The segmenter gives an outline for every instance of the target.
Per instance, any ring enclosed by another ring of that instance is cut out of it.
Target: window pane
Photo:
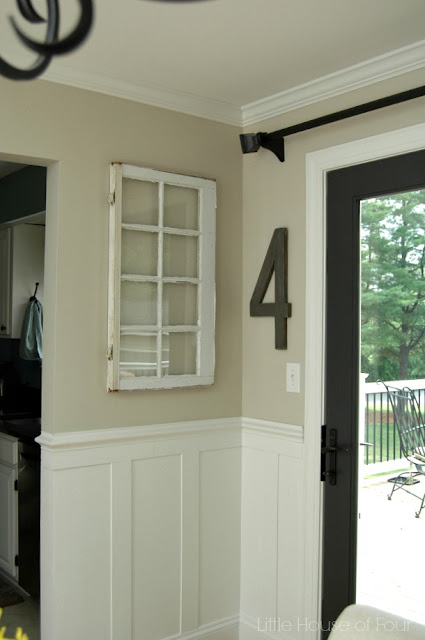
[[[198,211],[198,190],[196,189],[175,186],[166,184],[164,187],[164,226],[169,227],[199,230]]]
[[[121,317],[120,319],[121,325],[157,325],[157,287],[156,283],[145,283],[126,281],[121,281]]]
[[[120,377],[123,378],[146,376],[157,376],[157,335],[152,333],[150,334],[136,335],[122,335],[120,343]]]
[[[122,183],[122,223],[154,225],[158,225],[158,184],[150,182],[128,178],[123,178]]]
[[[197,370],[196,364],[197,346],[197,333],[171,333],[163,335],[163,362],[165,366],[163,366],[163,375],[169,375],[196,374]]]
[[[190,236],[183,236],[164,234],[164,254],[163,273],[165,277],[179,276],[186,277],[198,277],[198,238]]]
[[[198,324],[198,286],[186,283],[181,283],[177,284],[164,284],[163,289],[163,326],[182,325],[189,325],[193,326]]]
[[[137,275],[157,275],[158,245],[158,233],[148,233],[123,229],[122,232],[122,273]]]

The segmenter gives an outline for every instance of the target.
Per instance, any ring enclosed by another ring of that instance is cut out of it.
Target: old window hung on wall
[[[162,389],[213,384],[214,380],[215,280],[215,224],[216,186],[214,181],[153,170],[114,162],[111,166],[109,311],[108,334],[108,390]]]

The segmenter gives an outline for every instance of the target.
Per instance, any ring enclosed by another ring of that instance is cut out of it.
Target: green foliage
[[[362,345],[361,358],[362,372],[369,373],[368,382],[379,379],[390,380],[425,377],[425,190],[370,199],[361,203],[361,249],[362,289]]]

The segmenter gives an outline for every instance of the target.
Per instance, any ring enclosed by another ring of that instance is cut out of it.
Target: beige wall
[[[45,355],[43,377],[43,427],[47,432],[59,432],[160,423],[241,415],[241,288],[242,266],[241,214],[242,165],[236,128],[132,102],[42,81],[19,83],[0,80],[1,158],[49,165],[48,175],[45,302]],[[213,179],[217,181],[217,278],[216,383],[212,388],[107,394],[106,389],[106,354],[108,247],[108,209],[109,165],[110,161],[119,161]]]
[[[282,164],[268,151],[241,157],[236,127],[47,82],[15,83],[1,79],[1,134],[0,157],[49,165],[48,190],[45,353],[44,372],[43,419],[45,431],[60,432],[235,416],[239,415],[302,425],[304,418],[304,395],[285,393],[285,363],[300,362],[303,388],[305,321],[305,159],[308,152],[424,121],[424,98],[290,137],[286,141],[286,161]],[[106,336],[108,212],[107,198],[110,162],[114,160],[217,179],[218,195],[217,226],[217,316],[216,383],[212,388],[106,394]],[[288,323],[288,351],[275,351],[272,318],[249,318],[249,300],[274,228],[281,226],[289,227],[289,297],[294,312]],[[251,131],[269,131],[423,84],[425,72],[417,71],[248,127]],[[242,220],[242,179],[243,183],[243,225]]]
[[[282,164],[269,151],[261,150],[256,154],[246,155],[243,160],[244,224],[243,367],[243,397],[242,412],[244,416],[300,425],[304,424],[304,382],[303,377],[305,361],[305,263],[306,153],[425,121],[425,98],[410,102],[292,136],[286,139],[286,161]],[[288,351],[274,350],[274,331],[273,318],[249,318],[249,301],[274,228],[283,226],[288,228],[289,244],[289,300],[292,304],[292,317],[288,322]],[[425,84],[425,71],[418,71],[316,104],[249,127],[245,131],[273,131],[342,109]],[[286,393],[285,374],[287,362],[301,362],[301,394]]]

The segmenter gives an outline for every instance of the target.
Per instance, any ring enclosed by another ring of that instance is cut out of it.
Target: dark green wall
[[[0,223],[2,223],[44,211],[46,206],[46,178],[47,170],[45,167],[33,166],[29,166],[11,174],[0,180]]]

